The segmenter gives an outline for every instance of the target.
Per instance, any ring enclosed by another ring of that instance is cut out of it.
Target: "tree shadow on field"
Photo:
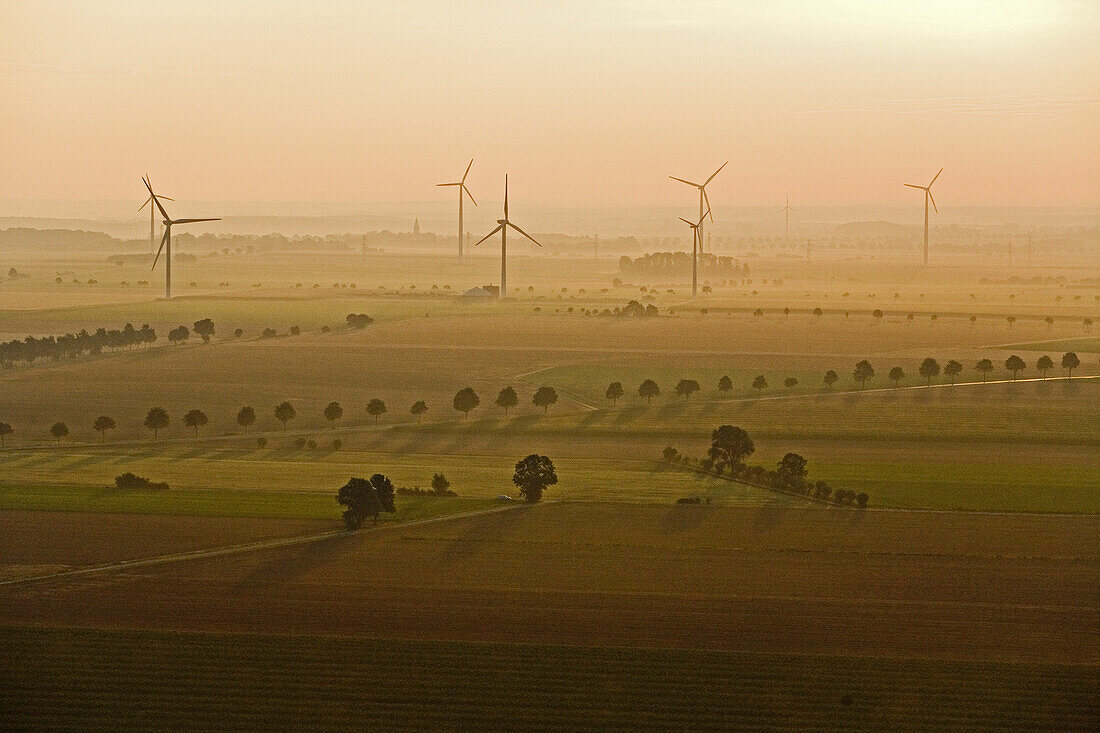
[[[698,411],[698,418],[709,418],[716,414],[718,410],[718,403],[714,402],[703,403]]]
[[[615,419],[615,425],[622,425],[636,420],[647,408],[644,406],[635,406],[633,407],[623,408],[618,414]]]
[[[578,423],[578,428],[584,430],[592,426],[603,419],[607,414],[607,410],[594,410],[587,413],[584,416]]]
[[[162,456],[166,450],[162,447],[157,447],[118,456],[114,462],[117,465],[121,465]]]
[[[478,555],[482,547],[488,543],[497,546],[511,538],[526,520],[527,513],[533,509],[535,505],[521,505],[513,509],[466,520],[466,529],[439,549],[440,555],[438,562],[441,567],[450,567],[466,561]],[[547,511],[545,506],[538,511]]]
[[[666,534],[687,532],[696,529],[713,516],[715,507],[707,504],[678,504],[669,508],[662,517],[660,522],[659,531]]]
[[[210,448],[198,447],[179,454],[176,458],[176,460],[188,460],[202,457],[210,452]]]
[[[234,590],[240,590],[288,583],[319,568],[333,565],[347,558],[357,551],[362,551],[364,535],[370,538],[370,528],[366,526],[356,532],[328,539],[278,549],[274,558],[266,561],[262,561],[234,585]],[[369,563],[356,562],[356,567],[363,568],[369,567]]]
[[[786,508],[776,505],[767,505],[760,508],[753,517],[752,524],[752,529],[757,532],[771,532],[777,530],[782,522],[783,516],[786,512]]]
[[[113,458],[112,454],[101,453],[86,456],[59,467],[62,470],[71,470],[106,462]]]
[[[688,407],[686,400],[685,401],[669,402],[659,408],[657,416],[659,421],[665,421],[682,416],[687,411]]]
[[[842,404],[847,407],[860,403],[863,395],[859,392],[855,392],[844,395],[841,399]]]
[[[508,432],[525,432],[541,420],[542,415],[538,414],[525,414],[513,417],[508,423],[506,428]]]
[[[1082,385],[1078,382],[1066,379],[1059,381],[1059,391],[1062,396],[1073,397],[1079,396],[1082,391]],[[1094,381],[1089,384],[1094,385],[1098,383]]]

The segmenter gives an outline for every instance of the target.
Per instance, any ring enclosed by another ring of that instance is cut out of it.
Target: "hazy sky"
[[[356,202],[445,200],[452,192],[432,184],[457,178],[471,156],[476,158],[469,184],[479,198],[497,199],[507,170],[517,196],[544,204],[693,204],[693,192],[665,177],[703,178],[727,158],[731,163],[710,189],[716,205],[781,204],[788,191],[794,204],[919,204],[919,194],[900,183],[925,182],[943,165],[936,193],[944,205],[1100,205],[1100,2],[1020,0],[870,0],[795,2],[606,1],[494,2],[427,1],[263,2],[235,0],[43,2],[0,0],[0,199],[140,199],[140,173],[175,196],[203,200]]]

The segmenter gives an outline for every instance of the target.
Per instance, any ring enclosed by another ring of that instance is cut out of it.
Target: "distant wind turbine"
[[[475,247],[499,232],[501,233],[501,278],[498,298],[503,300],[506,296],[507,258],[507,231],[510,227],[531,241],[537,246],[542,247],[540,243],[508,219],[508,177],[506,173],[506,181],[504,201],[504,218],[497,220],[498,226],[491,232],[474,244]]]
[[[785,205],[780,211],[785,213],[785,241],[789,243],[789,220],[790,212],[794,210],[789,206],[789,196],[787,196]]]
[[[943,168],[941,169],[927,186],[922,186],[915,184],[905,184],[903,185],[925,191],[924,214],[924,234],[923,257],[923,264],[927,267],[929,258],[928,232],[929,222],[928,204],[930,200],[934,210],[938,214],[934,199],[931,193],[931,187],[942,172]]]
[[[468,196],[473,204],[477,206],[476,201],[464,183],[472,166],[473,160],[472,158],[465,172],[460,181],[456,182],[435,184],[439,187],[443,187],[458,186],[458,192],[459,213],[458,220],[458,254],[460,261],[463,256],[463,234],[464,230],[463,221],[463,193]]]
[[[700,229],[707,214],[709,214],[709,208],[708,211],[702,214],[697,222],[693,222],[681,217],[679,219],[689,225],[693,232],[692,273],[692,297],[697,297],[697,281],[698,255],[701,248],[701,234]]]
[[[154,221],[156,208],[153,204],[152,196],[149,196],[138,210],[139,212],[148,204],[150,212],[150,254],[154,253],[156,248],[155,229]],[[159,198],[163,200],[174,201],[171,197],[160,195]]]
[[[161,204],[160,199],[153,191],[147,177],[143,177],[143,182],[148,190],[152,201],[163,217],[164,232],[151,269],[154,269],[160,255],[161,251],[165,251],[166,258],[165,271],[166,275],[165,298],[171,299],[171,227],[175,224],[185,224],[221,220],[217,218],[185,219],[172,220]]]
[[[708,178],[701,184],[693,182],[673,176],[668,177],[672,179],[696,188],[699,190],[699,212],[700,222],[704,217],[709,215],[712,222],[714,221],[711,211],[711,206],[706,191],[706,187],[728,163],[727,161]],[[699,246],[702,247],[702,234],[700,231],[699,238]]]

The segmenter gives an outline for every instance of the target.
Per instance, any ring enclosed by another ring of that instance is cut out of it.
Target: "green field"
[[[668,650],[180,633],[8,628],[0,630],[0,678],[0,727],[71,728],[106,730],[199,728],[224,729],[496,729],[506,724],[526,730],[597,729],[635,730],[682,729],[853,730],[1085,730],[1094,725],[1100,712],[1095,693],[1100,677],[1095,667]]]
[[[1050,351],[1054,357],[1055,352],[1074,351],[1080,354],[1100,352],[1100,337],[1083,337],[1064,339],[1056,339],[1048,341],[1040,341],[1007,345],[999,348],[1041,351]],[[1055,359],[1056,365],[1059,360]]]

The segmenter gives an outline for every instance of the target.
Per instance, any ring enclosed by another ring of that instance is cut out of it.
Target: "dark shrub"
[[[343,446],[342,440],[338,439],[334,439],[331,446],[333,450],[339,450]]]
[[[299,436],[294,442],[295,448],[300,449],[304,448],[306,445],[306,439]]]
[[[268,440],[266,437],[257,437],[257,447],[261,449],[265,448],[267,446]]]

